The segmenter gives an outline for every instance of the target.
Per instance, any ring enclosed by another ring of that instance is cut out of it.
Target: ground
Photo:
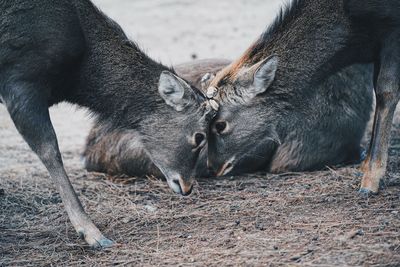
[[[352,266],[400,266],[400,123],[400,114],[396,118],[391,142],[389,172],[379,196],[363,198],[356,193],[360,180],[357,166],[330,169],[314,173],[260,174],[214,179],[200,179],[190,197],[175,196],[164,181],[151,178],[118,178],[96,173],[87,173],[81,165],[80,156],[91,123],[85,111],[63,104],[51,109],[52,118],[57,132],[67,171],[80,198],[91,217],[106,235],[118,243],[116,247],[100,251],[90,249],[77,237],[62,206],[61,200],[44,168],[16,131],[3,106],[0,109],[0,266],[76,265],[81,264],[97,266],[114,264],[129,265],[211,266],[232,265],[255,266],[263,265]],[[249,45],[272,19],[280,3],[278,0],[197,1],[183,0],[146,0],[136,1],[95,0],[96,4],[121,24],[128,34],[142,46],[149,54],[167,64],[173,64],[197,58],[235,58]]]

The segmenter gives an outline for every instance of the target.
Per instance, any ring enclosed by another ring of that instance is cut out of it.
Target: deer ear
[[[189,96],[190,86],[182,79],[172,73],[168,71],[163,71],[160,76],[159,82],[158,89],[160,95],[168,105],[172,107],[177,111],[181,111],[189,104],[190,100]]]
[[[254,77],[253,82],[254,93],[257,95],[262,93],[266,91],[269,86],[271,85],[275,78],[276,71],[278,67],[278,57],[276,56],[270,56],[254,66],[256,69],[254,73]]]
[[[256,96],[265,92],[275,79],[275,74],[278,67],[278,56],[271,56],[257,63],[252,66],[242,74],[243,79],[249,81],[249,85],[242,89],[242,97],[246,102],[252,99]]]

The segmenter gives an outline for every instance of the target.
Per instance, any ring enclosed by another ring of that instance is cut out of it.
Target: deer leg
[[[395,108],[400,98],[400,50],[397,46],[400,40],[399,34],[393,34],[386,39],[382,46],[379,64],[376,64],[379,68],[375,83],[376,107],[372,137],[368,154],[361,168],[364,174],[362,179],[360,193],[378,193],[381,179],[386,173],[390,135]]]
[[[45,166],[53,180],[60,195],[70,220],[78,234],[85,239],[90,246],[97,247],[107,247],[112,245],[112,241],[104,237],[103,235],[93,223],[85,212],[69,180],[64,168],[61,155],[58,146],[57,138],[50,120],[48,109],[47,98],[44,93],[37,91],[41,90],[30,84],[21,83],[15,84],[8,88],[8,94],[3,95],[3,99],[12,118],[17,129],[31,148],[38,156]]]

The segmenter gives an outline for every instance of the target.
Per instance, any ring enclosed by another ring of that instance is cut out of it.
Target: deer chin
[[[165,178],[167,179],[167,182],[169,186],[175,193],[180,194],[181,194],[181,189],[179,184],[175,183],[173,179],[169,178]]]

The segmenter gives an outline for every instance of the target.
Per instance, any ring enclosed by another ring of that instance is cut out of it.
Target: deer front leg
[[[400,97],[400,50],[398,46],[400,39],[398,34],[392,34],[383,44],[380,57],[380,63],[375,66],[380,65],[375,83],[376,107],[372,137],[368,154],[362,165],[361,169],[364,173],[361,184],[360,192],[366,194],[379,192],[380,182],[386,172],[388,156],[388,149],[393,118],[395,109]]]
[[[64,169],[62,160],[54,130],[50,120],[47,104],[46,91],[38,86],[25,83],[18,83],[11,86],[7,86],[5,94],[3,96],[5,103],[17,129],[24,138],[31,148],[39,157],[47,169],[55,184],[60,194],[69,218],[78,234],[85,239],[90,246],[97,247],[107,247],[112,245],[112,241],[104,237],[85,212],[74,190]]]

